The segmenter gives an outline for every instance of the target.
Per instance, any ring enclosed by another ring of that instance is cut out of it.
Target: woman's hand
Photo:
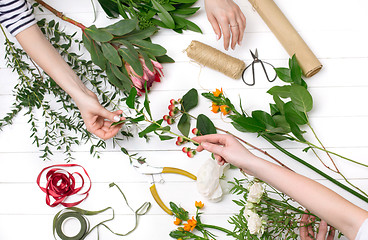
[[[307,214],[304,214],[301,219],[300,223],[301,227],[300,228],[300,239],[303,240],[333,240],[335,235],[335,229],[327,224],[324,220],[321,220],[317,234],[313,231],[313,227],[311,223],[313,223],[315,219],[315,217]]]
[[[245,169],[246,163],[251,158],[256,157],[251,153],[240,143],[233,137],[229,135],[225,134],[212,134],[210,135],[199,136],[191,139],[201,144],[195,149],[199,152],[206,150],[213,153],[219,165],[223,165],[227,162],[244,170],[247,171],[247,169]]]
[[[119,116],[122,114],[122,110],[111,112],[102,107],[98,100],[97,96],[93,92],[86,90],[87,92],[83,93],[83,95],[79,95],[75,101],[80,111],[85,124],[88,131],[100,138],[104,140],[114,137],[119,131],[122,125],[122,124],[111,126],[112,123],[120,121],[126,119]]]
[[[205,6],[207,17],[213,28],[213,29],[217,36],[218,41],[221,37],[222,32],[224,43],[224,49],[228,50],[231,37],[231,48],[234,49],[236,44],[241,45],[246,25],[246,19],[244,15],[237,4],[236,4],[231,0],[205,0]]]

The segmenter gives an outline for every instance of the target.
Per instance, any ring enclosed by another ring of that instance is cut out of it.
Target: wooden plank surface
[[[274,0],[279,6],[314,52],[324,66],[322,71],[307,81],[315,103],[311,116],[311,122],[326,146],[332,150],[364,163],[368,163],[368,107],[368,79],[367,75],[368,57],[368,32],[366,24],[368,20],[368,2],[363,0],[327,0],[323,1],[311,0]],[[59,152],[52,157],[52,161],[43,161],[39,158],[41,154],[32,143],[27,117],[23,116],[24,110],[15,120],[13,125],[5,127],[0,133],[0,236],[0,240],[21,239],[36,239],[43,240],[52,239],[52,221],[54,214],[63,207],[50,208],[45,203],[45,196],[35,183],[37,175],[46,166],[63,163],[63,154]],[[240,96],[245,104],[247,110],[260,109],[268,110],[268,104],[271,99],[266,92],[273,85],[282,84],[279,80],[271,84],[261,77],[262,72],[257,69],[257,81],[254,87],[245,86],[241,80],[232,80],[217,72],[194,63],[183,52],[192,40],[199,40],[222,50],[222,40],[217,41],[205,14],[203,1],[199,0],[197,4],[202,9],[190,19],[197,23],[203,30],[203,35],[187,31],[181,35],[162,29],[152,40],[161,44],[168,50],[168,54],[176,60],[176,64],[164,64],[165,78],[153,87],[150,96],[154,118],[159,118],[167,113],[166,105],[171,98],[178,98],[191,88],[196,88],[201,92],[222,87],[235,103]],[[172,224],[174,219],[163,212],[157,205],[150,194],[147,179],[132,168],[127,157],[112,145],[111,139],[103,151],[100,159],[93,158],[89,153],[89,147],[84,145],[74,148],[75,163],[83,165],[89,173],[93,182],[93,186],[89,198],[79,206],[84,209],[97,210],[112,205],[117,212],[117,219],[110,225],[118,232],[125,232],[132,226],[133,216],[125,206],[119,193],[108,186],[111,181],[120,185],[134,209],[146,201],[152,202],[152,208],[146,216],[141,217],[139,228],[125,239],[171,239],[167,234],[176,227]],[[203,219],[209,223],[231,227],[227,222],[228,217],[239,210],[232,202],[234,195],[227,195],[220,203],[212,203],[204,200],[198,193],[194,182],[182,176],[164,175],[165,183],[157,186],[161,196],[166,203],[173,201],[180,204],[194,214],[193,205],[195,200],[205,201],[206,206]],[[261,59],[268,61],[278,67],[287,66],[288,56],[280,44],[248,2],[236,0],[247,18],[247,27],[243,44],[234,51],[230,50],[229,54],[250,63],[252,58],[248,50],[257,48]],[[152,165],[180,167],[196,174],[201,164],[210,156],[204,152],[193,159],[187,158],[175,144],[175,141],[161,142],[153,137],[149,144],[141,139],[132,139],[124,143],[124,147],[145,157]],[[94,24],[102,27],[115,21],[105,17],[104,12],[97,5],[97,21],[93,23],[93,10],[89,0],[66,0],[62,1],[46,0],[52,6],[87,26]],[[368,210],[367,204],[339,189],[308,169],[282,155],[270,145],[253,134],[238,134],[258,146],[280,159],[291,168],[326,185],[362,208]],[[1,87],[0,92],[0,118],[9,110],[13,101],[12,90],[16,83],[17,75],[7,68],[3,58],[0,62]],[[337,163],[349,179],[364,190],[368,192],[368,170],[338,159]],[[215,121],[216,125],[230,129],[229,124],[209,111],[210,103],[200,98],[200,105],[192,112],[195,114],[204,113]],[[285,142],[282,146],[322,169],[321,164],[309,153],[301,153],[303,146],[298,144]],[[50,13],[36,11],[36,18],[54,19]],[[69,24],[59,22],[69,33],[79,30]],[[101,230],[101,239],[116,239],[109,232]],[[241,177],[239,172],[231,170],[226,178],[231,180],[233,176]],[[0,47],[0,56],[4,56],[5,48]],[[217,231],[220,239],[229,239]],[[43,123],[42,117],[39,113],[39,125]],[[341,181],[341,177],[331,173],[332,176]],[[93,234],[86,239],[97,239]],[[95,221],[109,216],[104,214]],[[4,42],[4,37],[0,35],[0,42]]]

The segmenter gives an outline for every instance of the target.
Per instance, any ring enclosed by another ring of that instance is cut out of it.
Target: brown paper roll
[[[246,66],[244,62],[238,59],[228,55],[212,47],[198,41],[193,40],[190,44],[186,50],[187,56],[201,64],[205,66],[213,69],[217,71],[221,72],[230,77],[234,79],[239,79],[242,73]]]
[[[258,13],[283,46],[290,56],[295,54],[303,72],[306,77],[310,77],[319,72],[322,67],[322,65],[304,41],[291,24],[282,12],[274,2],[273,0],[249,0],[253,7]]]

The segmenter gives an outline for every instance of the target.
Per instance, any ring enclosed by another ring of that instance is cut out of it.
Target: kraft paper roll
[[[322,67],[322,65],[304,41],[291,24],[273,0],[249,0],[253,7],[258,13],[283,46],[290,56],[295,54],[303,73],[306,77],[310,77],[319,72]]]
[[[223,73],[223,74],[234,79],[239,79],[244,70],[246,66],[244,62],[238,59],[228,55],[212,47],[198,41],[193,40],[190,44],[185,51],[186,51],[188,57],[207,67],[208,67]]]

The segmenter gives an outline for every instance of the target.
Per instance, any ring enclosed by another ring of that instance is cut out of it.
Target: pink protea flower
[[[160,82],[163,75],[162,69],[163,69],[162,65],[159,63],[153,60],[151,60],[154,70],[153,72],[149,69],[145,63],[144,59],[140,56],[139,55],[139,59],[141,63],[143,70],[143,76],[141,76],[137,75],[131,66],[131,65],[126,62],[125,65],[126,71],[127,69],[128,74],[132,81],[134,87],[137,89],[138,95],[140,95],[145,92],[144,85],[145,82],[147,82],[147,90],[150,90],[151,86],[152,86],[153,82]]]

